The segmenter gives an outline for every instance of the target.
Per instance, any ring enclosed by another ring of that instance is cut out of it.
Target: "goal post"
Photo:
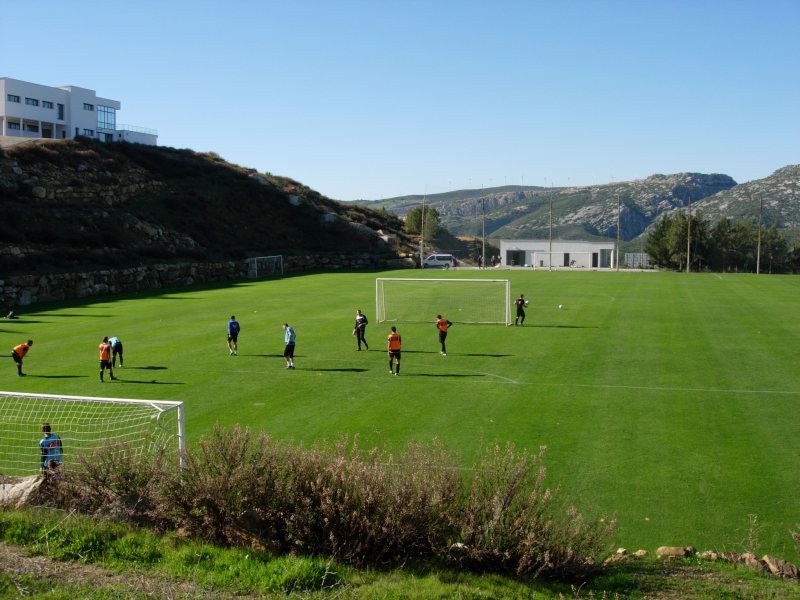
[[[510,302],[510,280],[486,279],[385,278],[376,278],[376,322],[428,322],[434,319],[437,314],[441,314],[453,322],[466,323],[499,324],[509,325],[511,321]]]
[[[11,476],[24,476],[41,472],[41,457],[39,442],[43,438],[42,423],[50,423],[52,433],[57,434],[62,442],[63,461],[66,467],[81,454],[88,455],[94,451],[121,445],[131,449],[136,454],[174,449],[175,455],[182,463],[185,446],[185,422],[183,402],[17,393],[0,391],[0,474]]]
[[[246,261],[247,266],[248,278],[255,279],[272,275],[283,275],[284,271],[283,259],[283,255],[273,255],[269,256],[263,256],[248,258]]]

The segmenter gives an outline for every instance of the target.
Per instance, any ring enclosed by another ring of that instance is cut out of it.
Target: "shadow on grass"
[[[487,376],[483,374],[458,374],[446,373],[442,374],[422,373],[412,373],[408,374],[403,372],[401,376],[404,375],[408,377],[424,377],[447,378],[464,378],[483,377]]]
[[[120,366],[119,368],[126,370],[124,371],[135,370],[165,370],[169,367],[161,366],[144,366],[124,367]]]
[[[304,369],[309,371],[324,372],[366,372],[370,369],[360,368],[316,368],[314,369]]]
[[[113,382],[125,384],[136,384],[159,385],[185,385],[185,382],[161,382],[154,380],[150,380],[148,381],[140,380],[122,379],[118,377],[116,379],[111,381]]]
[[[523,326],[526,328],[553,328],[576,329],[599,329],[599,326],[590,326],[568,325],[552,325],[542,324],[540,325],[533,325]]]
[[[254,357],[262,357],[279,358],[283,358],[283,354],[243,354],[237,356]],[[299,357],[303,355],[298,354],[294,355],[298,357]]]
[[[475,357],[492,357],[497,358],[508,357],[515,356],[510,354],[493,354],[475,353],[451,354],[450,355],[470,356]]]
[[[38,378],[56,379],[67,378],[86,378],[90,376],[86,375],[44,375],[28,374],[27,377]]]
[[[35,314],[39,317],[61,317],[68,318],[79,317],[102,318],[111,318],[117,315],[101,314],[94,314],[72,313],[52,313],[40,312]],[[36,321],[26,321],[29,322],[38,322]]]

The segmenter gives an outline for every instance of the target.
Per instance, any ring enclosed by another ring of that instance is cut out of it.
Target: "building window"
[[[35,124],[25,124],[25,131],[29,132],[38,133],[39,131],[39,126]]]
[[[95,132],[91,129],[83,129],[83,135],[89,137],[94,137]]]
[[[116,130],[116,109],[107,106],[97,105],[98,125],[98,129],[105,129]]]
[[[15,122],[9,122],[8,121],[7,126],[9,130],[20,130],[20,124]]]
[[[7,94],[7,101],[9,102],[20,103],[20,96],[11,94]]]
[[[53,102],[43,100],[42,102],[42,106],[43,108],[52,109],[54,108],[54,106]]]
[[[26,97],[25,99],[25,103],[26,105],[35,106],[39,106],[39,100],[37,99],[30,98]]]
[[[65,107],[64,104],[59,103],[57,106],[57,119],[60,120],[64,120],[64,111]]]
[[[84,103],[83,106],[84,110],[90,111],[94,111],[94,105],[89,103]]]

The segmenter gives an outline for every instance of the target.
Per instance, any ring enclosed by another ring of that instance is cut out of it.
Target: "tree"
[[[667,235],[672,223],[672,219],[668,215],[664,214],[654,225],[649,234],[645,245],[644,250],[650,257],[655,265],[661,267],[670,268],[670,252],[667,240]]]
[[[782,235],[778,233],[776,225],[774,223],[770,229],[762,233],[761,244],[761,272],[774,273],[784,273],[790,270],[790,253],[788,244],[786,240]]]
[[[429,206],[425,206],[424,221],[424,238],[427,240],[433,239],[439,232],[439,216],[438,211],[434,208]],[[419,235],[421,230],[423,211],[422,207],[417,207],[409,211],[406,216],[405,229],[408,233],[412,234]]]

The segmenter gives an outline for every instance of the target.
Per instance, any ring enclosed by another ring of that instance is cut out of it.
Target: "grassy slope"
[[[351,332],[353,309],[360,307],[373,317],[374,274],[319,274],[219,288],[196,289],[36,309],[19,321],[0,321],[0,342],[9,347],[30,336],[36,341],[25,366],[31,377],[18,379],[10,360],[0,374],[0,389],[47,393],[178,399],[186,401],[191,443],[216,422],[262,427],[276,436],[304,442],[358,433],[362,444],[396,447],[410,439],[440,438],[468,464],[482,445],[508,441],[533,450],[547,444],[551,483],[558,483],[585,510],[616,514],[620,522],[618,542],[631,548],[671,544],[741,550],[751,514],[759,516],[759,551],[798,560],[788,532],[800,518],[800,472],[796,467],[800,446],[800,420],[795,417],[800,393],[796,341],[800,332],[800,278],[662,273],[511,272],[512,294],[525,293],[532,301],[526,328],[455,325],[448,340],[449,357],[440,357],[433,325],[401,325],[404,342],[403,375],[389,379],[383,348],[387,327],[372,322],[366,331],[373,350],[356,354]],[[119,335],[126,344],[126,367],[118,373],[124,381],[102,384],[97,381],[95,348],[103,335]],[[298,334],[297,371],[286,372],[281,357],[283,320],[295,324]],[[232,312],[243,322],[239,357],[229,357],[224,345],[224,326]],[[450,273],[450,277],[481,276],[476,272]],[[435,278],[442,273],[412,273]]]

